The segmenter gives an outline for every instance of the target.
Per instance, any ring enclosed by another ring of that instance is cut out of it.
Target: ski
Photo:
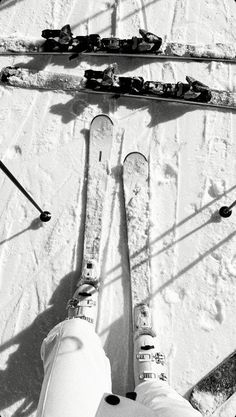
[[[127,155],[123,164],[123,186],[125,206],[127,230],[131,288],[131,298],[134,335],[152,328],[152,322],[149,303],[151,292],[150,286],[149,249],[149,177],[148,160],[140,153],[134,152]]]
[[[134,36],[129,39],[123,39],[111,37],[105,38],[101,38],[98,34],[94,34],[82,36],[73,36],[70,25],[66,25],[59,29],[46,29],[42,31],[42,35],[43,40],[37,39],[21,38],[13,36],[0,38],[0,55],[70,55],[70,60],[77,57],[92,56],[100,57],[109,56],[113,56],[137,58],[178,60],[193,61],[218,61],[232,63],[236,63],[236,50],[234,44],[225,44],[219,43],[210,45],[194,44],[183,44],[175,42],[163,42],[159,36],[142,29],[139,30],[140,37]]]
[[[192,391],[190,395],[190,399],[191,404],[203,414],[203,416],[209,416],[226,401],[236,392],[236,353],[234,352],[230,355],[217,366],[201,380],[196,384]]]
[[[14,86],[14,87],[53,90],[76,91],[80,90],[84,88],[84,77],[81,77],[72,75],[48,72],[49,71],[42,71],[30,70],[25,68],[13,67],[5,67],[0,72],[0,82],[4,84]]]
[[[106,192],[109,172],[108,170],[110,154],[111,154],[113,134],[113,123],[110,118],[106,115],[101,114],[93,118],[90,128],[87,177],[86,212],[85,221],[84,238],[83,257],[81,273],[74,294],[67,304],[68,318],[74,318],[78,312],[78,292],[82,287],[82,292],[87,290],[86,283],[95,287],[94,291],[99,290],[100,280],[100,272],[99,268],[100,262],[100,248],[102,232],[102,228],[104,213],[104,203],[106,196]],[[84,305],[92,305],[93,301],[85,299]],[[94,319],[86,317],[87,321],[93,322]]]
[[[173,55],[163,53],[155,54],[137,54],[133,53],[131,54],[119,53],[93,52],[85,52],[75,56],[71,55],[71,59],[79,57],[83,58],[87,56],[106,57],[114,57],[135,58],[139,58],[153,60],[158,60],[162,61],[162,60],[185,61],[195,61],[200,62],[207,61],[205,62],[214,61],[223,62],[227,63],[236,64],[236,58],[218,57],[214,57],[214,55],[210,56],[184,55],[177,55],[171,54]]]
[[[82,282],[92,282],[97,285],[99,281],[100,271],[99,273],[100,248],[104,211],[104,204],[106,196],[107,185],[109,173],[109,161],[112,148],[113,130],[113,122],[108,116],[103,114],[95,117],[92,121],[90,127],[88,166],[87,186],[86,207],[86,212],[84,238],[83,260],[82,271],[82,275],[78,285]]]
[[[227,63],[236,64],[236,58],[229,58],[209,56],[180,55],[156,54],[132,54],[118,53],[96,52],[83,52],[79,53],[67,52],[59,52],[51,51],[53,52],[35,51],[23,51],[0,51],[0,56],[22,56],[26,55],[33,56],[37,55],[40,56],[67,56],[71,60],[77,58],[85,58],[88,56],[105,58],[106,57],[111,57],[118,58],[116,57],[131,58],[137,58],[153,60],[160,60],[187,61],[205,62],[214,61],[223,62]]]
[[[109,95],[113,98],[125,97],[135,99],[140,99],[171,102],[179,104],[226,109],[235,111],[236,107],[236,94],[228,91],[223,91],[212,89],[197,81],[189,77],[185,79],[189,79],[188,84],[180,82],[174,84],[155,81],[144,81],[142,77],[120,77],[115,74],[115,82],[111,81],[107,73],[113,67],[109,66],[105,71],[97,71],[89,70],[85,71],[85,77],[60,73],[55,73],[44,71],[38,71],[17,67],[6,67],[1,70],[0,75],[0,83],[22,88],[27,88],[68,91],[76,93],[79,92],[83,93]],[[188,98],[189,94],[191,99]]]

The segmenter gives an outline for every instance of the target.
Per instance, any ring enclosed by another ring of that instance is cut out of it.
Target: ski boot
[[[167,381],[167,375],[166,362],[165,357],[163,353],[158,352],[156,339],[155,334],[152,330],[148,329],[145,333],[139,335],[135,338],[134,345],[134,370],[135,386],[143,382],[153,380],[160,380]]]
[[[91,284],[85,283],[79,286],[76,290],[72,298],[68,302],[67,306],[68,314],[68,319],[79,318],[87,321],[95,326],[97,317],[98,289]]]
[[[146,304],[141,304],[136,306],[134,311],[135,319],[134,354],[134,374],[135,386],[143,382],[153,380],[160,380],[167,381],[167,373],[165,357],[159,350],[157,346],[157,341],[155,332],[152,329],[152,321],[150,309]]]
[[[98,276],[97,265],[94,260],[85,260],[84,263],[81,281],[81,284],[79,284],[72,298],[68,302],[67,306],[68,314],[68,319],[79,318],[87,321],[95,326],[97,317],[98,293],[98,285],[99,283],[97,278]]]

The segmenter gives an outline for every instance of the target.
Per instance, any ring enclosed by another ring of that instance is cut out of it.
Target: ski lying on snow
[[[70,56],[73,58],[75,55],[82,58],[87,56],[108,57],[118,57],[150,59],[179,60],[190,61],[194,60],[197,61],[218,61],[232,63],[236,63],[235,50],[234,45],[226,45],[222,44],[210,45],[192,45],[175,43],[173,42],[165,43],[158,52],[150,53],[127,53],[99,51],[100,50],[94,52],[88,51],[79,52],[74,49],[73,48],[67,51],[43,51],[43,41],[38,39],[34,40],[12,37],[2,37],[0,40],[0,55],[51,55],[55,56],[64,55]]]
[[[101,236],[104,213],[104,204],[106,196],[107,185],[109,173],[109,161],[112,148],[113,130],[113,122],[108,116],[103,114],[97,116],[92,120],[90,128],[89,147],[87,185],[86,210],[83,257],[82,275],[78,285],[82,282],[92,282],[98,285],[100,273],[99,269]]]
[[[25,68],[13,67],[5,67],[0,72],[0,83],[6,84],[17,87],[26,88],[34,88],[39,89],[54,90],[75,91],[83,89],[84,85],[84,77],[77,76],[59,73],[54,73],[46,71],[42,71],[30,70]]]
[[[123,97],[148,100],[161,101],[183,104],[187,105],[205,107],[218,108],[236,110],[236,97],[232,94],[226,91],[211,90],[213,96],[211,100],[207,103],[203,102],[196,102],[188,100],[172,98],[161,97],[153,95],[142,94],[142,95],[137,94],[119,93],[100,91],[87,89],[83,89],[82,91],[88,93],[104,94],[112,96],[114,98],[118,99],[119,97]]]
[[[164,60],[168,60],[199,61],[216,61],[232,63],[236,63],[236,59],[234,58],[226,58],[201,56],[177,55],[155,54],[131,54],[115,53],[89,52],[85,52],[78,55],[81,56],[79,55],[84,55],[104,57],[106,56],[111,57],[123,57],[149,59]]]
[[[136,151],[127,155],[123,164],[123,186],[125,206],[128,241],[128,247],[130,270],[131,293],[133,324],[134,334],[145,329],[151,329],[152,323],[150,312],[149,303],[151,291],[150,286],[150,271],[149,264],[150,260],[149,251],[149,229],[150,223],[149,200],[149,177],[148,162],[144,156]]]
[[[234,352],[230,355],[209,373],[199,382],[195,386],[192,391],[190,397],[190,401],[193,406],[197,409],[205,416],[209,416],[227,400],[231,396],[236,392],[236,352]]]
[[[225,91],[215,90],[211,89],[212,97],[209,102],[196,102],[191,100],[187,100],[175,98],[168,98],[154,95],[140,94],[116,93],[118,92],[95,90],[86,88],[86,82],[85,77],[73,75],[68,75],[64,73],[55,73],[44,71],[38,71],[17,67],[6,67],[1,70],[0,75],[0,79],[1,83],[22,88],[31,88],[53,90],[59,90],[75,92],[79,92],[108,95],[112,96],[114,98],[125,97],[130,98],[171,102],[194,106],[209,107],[236,110],[236,94]]]

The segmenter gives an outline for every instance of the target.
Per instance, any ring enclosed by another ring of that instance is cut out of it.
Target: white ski
[[[165,42],[157,53],[115,53],[103,51],[90,52],[86,52],[79,53],[75,51],[71,50],[64,52],[44,52],[43,47],[44,39],[39,39],[21,38],[13,36],[0,38],[0,55],[48,55],[53,56],[64,55],[71,56],[76,55],[82,58],[88,56],[105,57],[103,56],[112,57],[116,56],[123,57],[150,59],[154,59],[194,61],[194,60],[201,61],[216,61],[227,62],[235,64],[236,62],[236,50],[234,44],[224,44],[220,43],[208,45],[198,44],[182,44],[174,42]]]
[[[123,164],[123,184],[127,227],[130,270],[131,292],[133,323],[134,334],[145,331],[145,329],[151,329],[152,323],[149,306],[151,289],[150,291],[149,245],[149,175],[148,162],[144,156],[137,152],[127,154]]]
[[[106,193],[109,171],[109,161],[112,148],[113,130],[113,121],[106,115],[98,115],[92,120],[90,128],[89,150],[88,167],[87,187],[86,210],[85,228],[84,237],[83,266],[82,275],[78,285],[82,282],[92,282],[97,285],[100,277],[99,265],[100,257],[100,247],[102,231],[102,227],[104,214],[104,208]]]
[[[76,93],[81,92],[81,93],[109,95],[113,98],[125,97],[129,98],[150,100],[159,101],[172,102],[177,104],[181,104],[202,107],[206,107],[219,108],[231,110],[236,110],[236,94],[228,91],[223,91],[211,89],[212,97],[209,102],[197,102],[189,100],[174,98],[169,98],[148,94],[140,94],[119,93],[112,91],[107,91],[95,90],[86,88],[86,80],[83,76],[69,75],[62,73],[55,73],[44,71],[37,71],[24,68],[14,67],[6,67],[1,70],[0,75],[0,82],[4,85],[10,85],[16,87],[49,90],[55,90],[68,91]]]
[[[85,82],[85,78],[81,76],[69,75],[65,73],[56,73],[45,71],[40,71],[17,67],[5,67],[0,72],[0,79],[1,83],[9,85],[16,87],[25,88],[30,88],[48,90],[78,91],[84,88]]]
[[[116,57],[135,58],[139,58],[152,60],[160,60],[195,61],[200,61],[198,62],[207,61],[216,61],[225,62],[229,63],[234,64],[236,63],[236,57],[228,58],[222,54],[221,56],[214,56],[214,54],[208,56],[202,55],[192,55],[188,54],[182,55],[175,54],[171,55],[171,53],[167,54],[166,53],[148,54],[136,54],[138,53],[130,54],[118,53],[86,52],[81,53],[77,56],[82,58],[87,55],[91,56],[108,57]]]

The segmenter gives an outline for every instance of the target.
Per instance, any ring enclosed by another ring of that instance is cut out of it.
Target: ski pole
[[[230,217],[232,213],[232,209],[236,204],[236,200],[229,206],[222,206],[219,211],[220,216],[225,218]]]
[[[3,163],[4,162],[0,161],[0,168],[16,186],[25,196],[34,206],[41,214],[40,215],[40,220],[44,222],[46,222],[50,220],[51,218],[51,213],[47,211],[43,211],[34,200],[23,187],[8,169]]]

